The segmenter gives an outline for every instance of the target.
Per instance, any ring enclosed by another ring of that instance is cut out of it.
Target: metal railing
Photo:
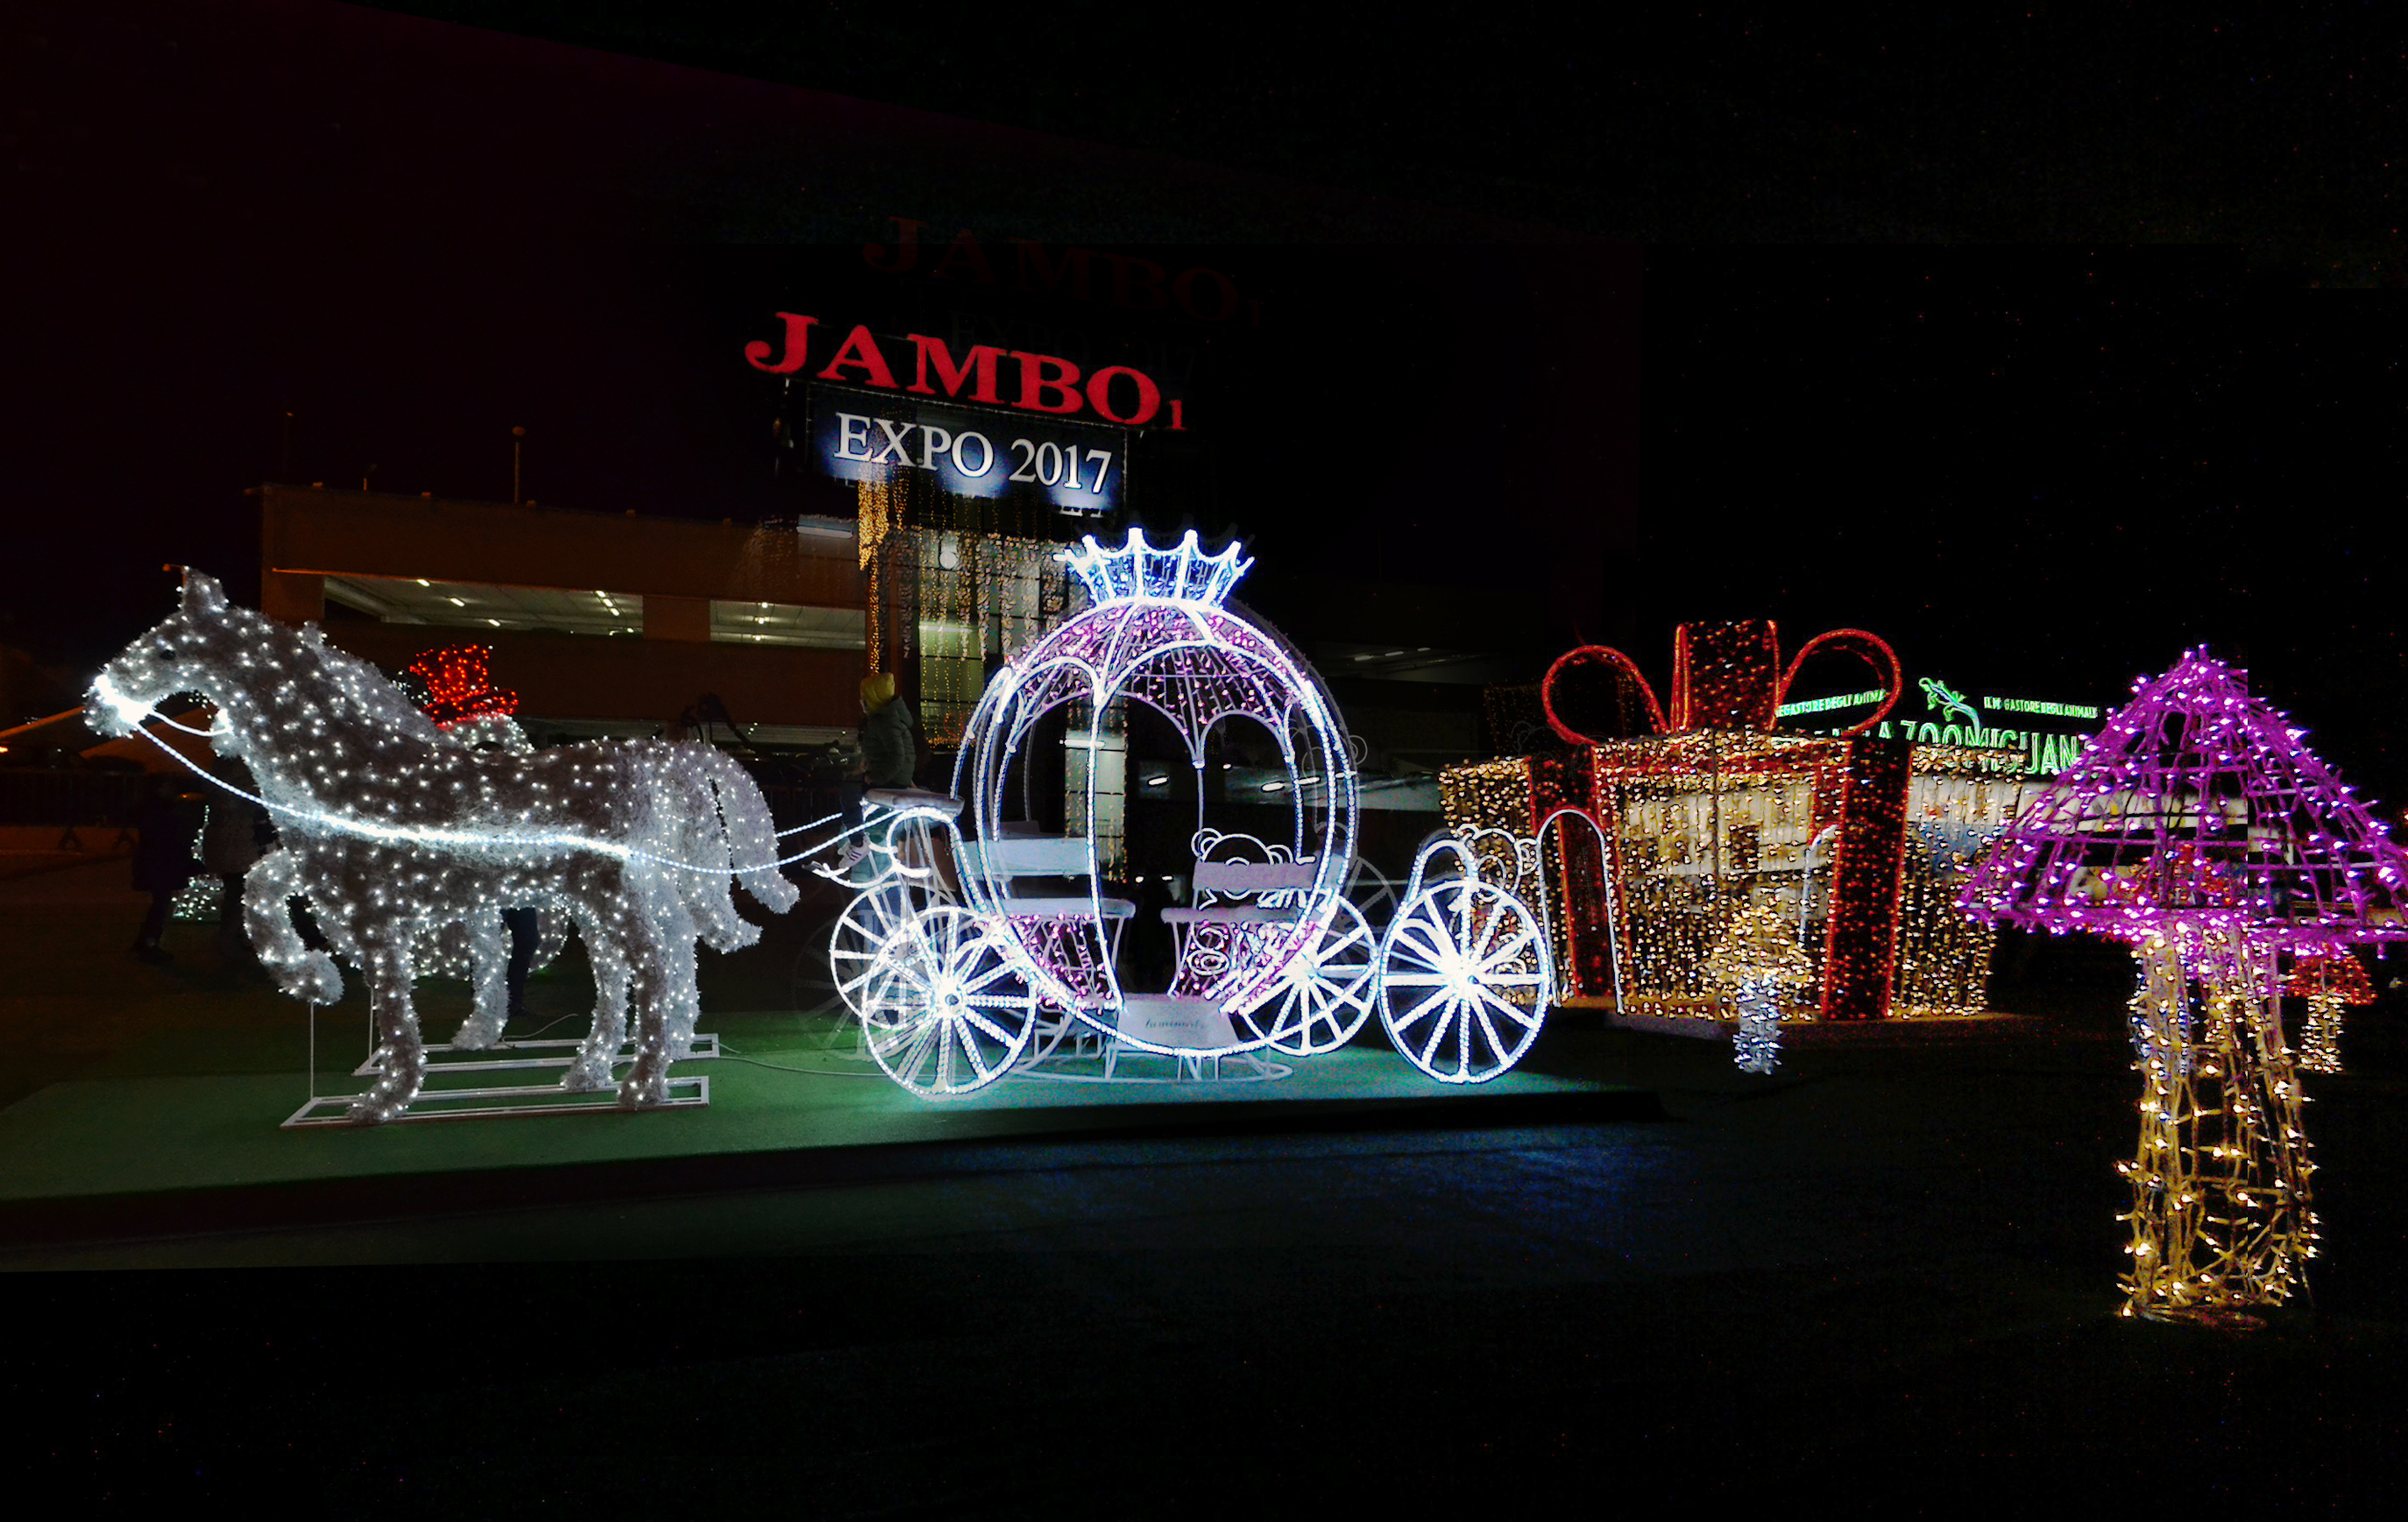
[[[13,768],[0,769],[0,826],[128,826],[145,779],[141,773]]]

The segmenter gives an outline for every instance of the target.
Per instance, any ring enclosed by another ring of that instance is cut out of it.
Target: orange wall
[[[448,644],[477,642],[494,647],[490,669],[494,685],[520,693],[520,711],[529,716],[560,719],[670,721],[705,693],[718,693],[738,723],[853,726],[860,723],[858,686],[865,660],[860,652],[643,639],[507,630],[479,631],[429,625],[340,620],[323,626],[329,643],[392,671],[407,666],[421,653]]]
[[[685,520],[596,514],[547,508],[273,486],[262,488],[264,572],[408,577],[517,586],[575,588],[642,595],[779,602],[819,607],[863,608],[866,584],[851,540],[814,539],[790,531]]]
[[[718,694],[738,723],[849,726],[859,723],[857,684],[867,667],[864,653],[709,641],[710,598],[847,608],[864,607],[866,587],[850,540],[814,539],[787,531],[656,518],[618,517],[543,508],[271,486],[263,488],[263,610],[290,623],[325,619],[324,575],[406,577],[500,585],[604,590],[646,597],[646,638],[639,639],[528,631],[470,629],[342,618],[323,625],[330,643],[394,671],[431,648],[473,641],[493,646],[492,679],[521,695],[521,712],[542,718],[668,721],[707,693]]]

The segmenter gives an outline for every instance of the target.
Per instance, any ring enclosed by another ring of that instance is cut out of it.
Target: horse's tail
[[[733,859],[710,776],[710,746],[688,742],[675,745],[663,754],[653,783],[663,828],[654,840],[671,865],[666,875],[679,900],[694,917],[695,933],[716,950],[726,952],[757,943],[760,930],[737,912],[733,896]]]
[[[726,847],[738,879],[752,897],[774,912],[786,912],[800,897],[799,889],[777,869],[778,841],[774,822],[759,787],[750,774],[714,746],[704,745],[703,772],[714,795]]]

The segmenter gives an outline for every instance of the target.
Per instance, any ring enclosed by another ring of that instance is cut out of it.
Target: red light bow
[[[487,668],[493,649],[483,644],[443,648],[424,653],[406,669],[423,682],[429,696],[424,711],[442,729],[470,720],[512,714],[519,704],[516,692],[494,688]]]
[[[1541,702],[1551,728],[1570,746],[1589,746],[1599,742],[1568,726],[1558,715],[1552,696],[1558,675],[1574,666],[1601,662],[1620,669],[1637,685],[1656,733],[1699,728],[1774,728],[1780,705],[1808,657],[1827,645],[1862,658],[1886,688],[1885,699],[1869,716],[1841,733],[1849,737],[1865,732],[1888,715],[1903,693],[1902,668],[1895,653],[1881,638],[1861,629],[1834,629],[1810,639],[1783,670],[1776,624],[1770,619],[1682,625],[1676,630],[1670,720],[1632,657],[1614,648],[1585,644],[1557,658],[1541,682]]]

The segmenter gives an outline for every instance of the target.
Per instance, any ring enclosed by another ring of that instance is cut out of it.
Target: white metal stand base
[[[584,1042],[575,1038],[504,1041],[490,1049],[464,1050],[446,1043],[427,1046],[428,1074],[538,1069],[566,1069]],[[689,1055],[676,1060],[710,1060],[720,1056],[719,1039],[714,1033],[699,1033],[693,1037]],[[373,1052],[351,1075],[375,1077],[382,1071]],[[632,1044],[623,1044],[613,1065],[633,1061],[635,1054]]]
[[[394,1123],[611,1112],[620,1110],[615,1090],[573,1093],[550,1085],[513,1085],[495,1087],[423,1090]],[[349,1127],[348,1111],[361,1095],[314,1096],[282,1123],[280,1128]],[[669,1078],[667,1099],[645,1109],[702,1108],[710,1105],[710,1078],[706,1075]]]
[[[613,1112],[620,1109],[615,1089],[570,1092],[550,1083],[423,1089],[395,1122],[404,1122]],[[462,1051],[446,1042],[426,1048],[428,1080],[450,1074],[569,1068],[582,1041],[567,1039],[506,1041],[491,1050]],[[364,1096],[356,1094],[321,1096],[315,1093],[316,1004],[308,1009],[308,1063],[310,1096],[279,1128],[349,1127],[349,1109]],[[710,1101],[708,1076],[669,1077],[666,1099],[648,1109],[708,1107]],[[691,1058],[715,1059],[721,1053],[716,1034],[699,1032],[691,1039]],[[381,1070],[373,1052],[350,1076],[376,1077]],[[633,1045],[623,1045],[613,1061],[613,1070],[625,1068],[635,1061]]]

